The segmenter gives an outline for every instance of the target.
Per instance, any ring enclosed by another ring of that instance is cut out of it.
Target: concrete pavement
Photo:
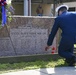
[[[46,68],[40,69],[30,70],[26,70],[22,71],[12,72],[1,74],[0,75],[76,75],[76,67],[56,67],[54,68]]]

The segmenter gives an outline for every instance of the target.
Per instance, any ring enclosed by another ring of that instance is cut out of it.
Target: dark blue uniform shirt
[[[73,42],[71,43],[75,43],[76,41],[76,12],[65,12],[67,11],[64,12],[59,16],[56,18],[55,17],[55,21],[52,29],[48,39],[47,45],[50,46],[51,46],[54,38],[57,32],[57,31],[59,27],[62,31],[62,35],[61,33],[62,38],[65,38],[60,40],[63,41],[64,43],[64,41],[69,42],[66,44]],[[67,40],[68,40],[69,41],[67,41]]]

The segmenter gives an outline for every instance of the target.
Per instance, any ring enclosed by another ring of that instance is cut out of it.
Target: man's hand
[[[50,47],[51,46],[46,46],[45,49],[46,52]]]

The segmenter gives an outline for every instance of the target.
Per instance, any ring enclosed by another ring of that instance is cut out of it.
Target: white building
[[[55,14],[55,10],[56,6],[57,6],[61,4],[65,4],[69,6],[71,8],[68,10],[75,11],[76,9],[76,1],[75,3],[76,0],[12,0],[12,4],[15,9],[15,15],[19,15],[30,16],[37,16],[36,11],[38,5],[41,4],[44,11],[43,16],[50,16],[51,14],[52,12],[54,16]],[[74,1],[74,2],[73,3],[73,1]],[[68,2],[68,3],[67,4],[67,2]]]

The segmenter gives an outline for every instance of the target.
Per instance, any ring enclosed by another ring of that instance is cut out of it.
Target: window
[[[70,7],[68,11],[75,11],[75,7]]]

